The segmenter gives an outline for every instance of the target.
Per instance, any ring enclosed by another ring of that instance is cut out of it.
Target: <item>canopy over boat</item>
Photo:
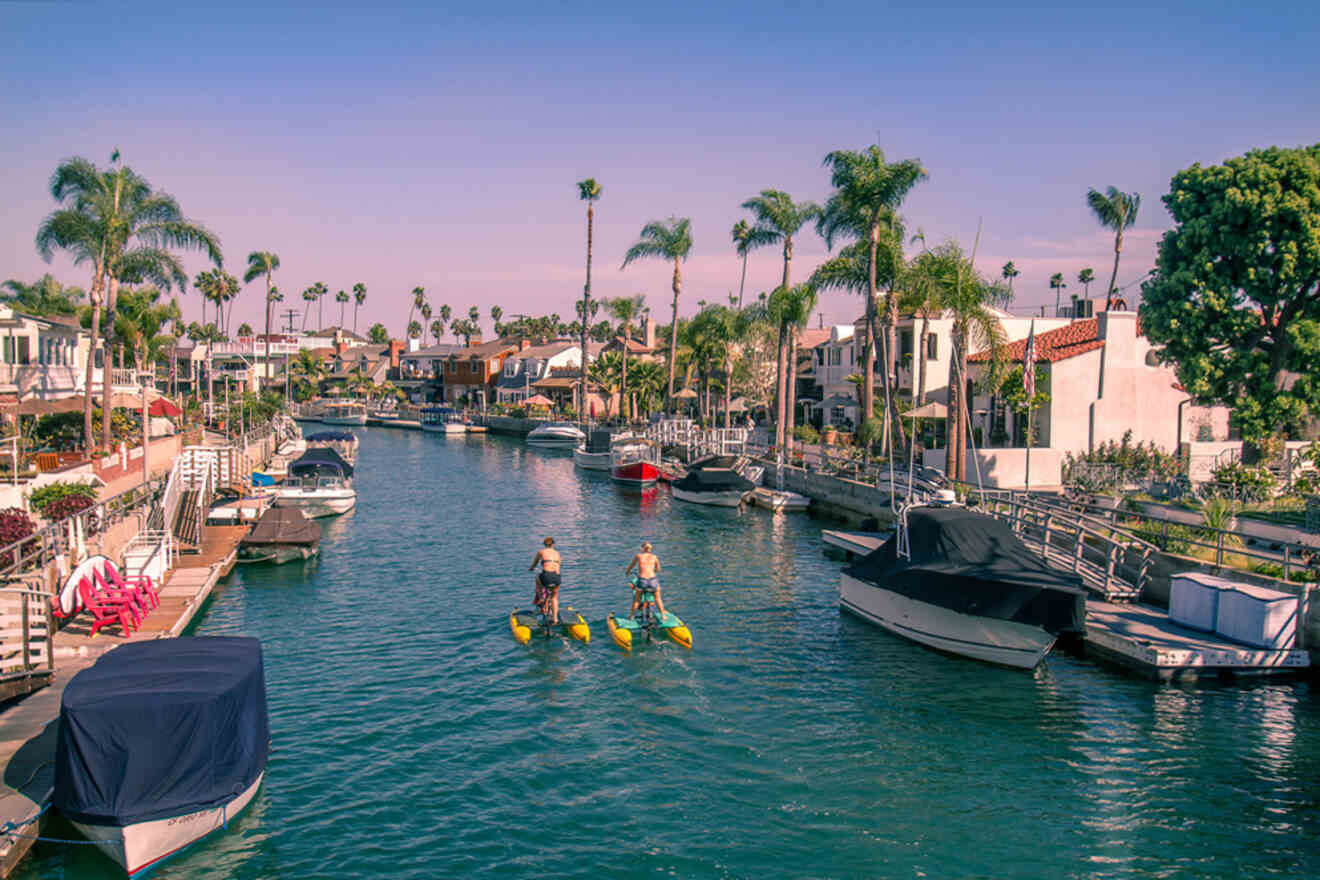
[[[255,783],[267,763],[269,732],[261,643],[250,637],[187,637],[128,643],[104,654],[93,666],[76,674],[63,693],[55,762],[54,805],[72,821],[118,826],[178,816],[228,803]]]
[[[696,470],[689,470],[687,474],[672,484],[675,488],[691,492],[727,492],[734,491],[749,492],[755,488],[755,484],[734,471],[721,468],[704,468]]]
[[[910,558],[899,558],[897,533],[874,551],[843,569],[844,574],[899,594],[960,613],[1038,625],[1053,634],[1084,630],[1085,593],[1080,576],[1051,568],[1019,539],[1007,523],[963,508],[922,507],[907,511]]]
[[[328,447],[315,447],[309,449],[299,458],[289,464],[287,470],[289,475],[297,477],[325,474],[341,475],[348,477],[353,475],[353,467],[341,457],[335,449]]]
[[[305,440],[309,442],[351,442],[357,439],[353,433],[346,431],[321,431],[306,436]]]
[[[610,453],[612,445],[613,432],[609,430],[592,430],[587,437],[585,451],[590,453],[605,454]]]
[[[244,545],[301,544],[316,544],[322,538],[322,531],[319,525],[308,518],[300,509],[292,507],[273,507],[266,510],[255,527],[240,543]]]

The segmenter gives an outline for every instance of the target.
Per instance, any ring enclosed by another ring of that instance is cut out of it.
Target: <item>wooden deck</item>
[[[868,554],[878,548],[891,536],[893,532],[859,532],[835,530],[822,530],[821,534],[822,540],[827,546],[843,551],[847,559]]]

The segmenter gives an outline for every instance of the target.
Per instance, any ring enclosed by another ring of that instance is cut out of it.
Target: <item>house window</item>
[[[840,349],[834,348],[829,349],[829,365],[834,366],[839,366],[841,363],[841,357],[842,353]]]
[[[902,329],[899,335],[899,344],[900,348],[899,352],[900,358],[911,355],[913,348],[913,337],[911,329]]]
[[[927,338],[927,345],[926,360],[938,360],[938,338],[936,333],[930,333]]]

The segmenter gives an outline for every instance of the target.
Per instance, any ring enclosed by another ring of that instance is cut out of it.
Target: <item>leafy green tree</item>
[[[354,313],[353,333],[356,334],[358,311],[361,306],[365,303],[367,296],[367,290],[365,284],[358,282],[353,285]]]
[[[350,294],[346,290],[341,290],[336,293],[335,300],[341,305],[341,319],[339,325],[340,329],[343,330],[345,319],[345,310],[347,305],[351,298]]]
[[[378,322],[372,325],[368,331],[368,338],[374,344],[380,345],[390,343],[389,334],[387,329],[383,324]]]
[[[1013,293],[1014,280],[1020,273],[1013,261],[1008,261],[1003,266],[1001,272],[1001,276],[1008,285],[1008,289],[1011,297]]]
[[[280,260],[278,255],[272,252],[251,252],[248,257],[248,263],[243,280],[248,283],[264,275],[266,280],[265,313],[265,376],[268,381],[271,377],[272,371],[270,352],[271,316],[272,306],[278,293],[273,284],[273,272],[280,267]]]
[[[1320,146],[1255,150],[1217,166],[1194,165],[1177,173],[1163,202],[1176,224],[1161,238],[1154,276],[1144,284],[1140,314],[1143,330],[1163,361],[1174,365],[1179,381],[1193,398],[1229,405],[1244,438],[1254,443],[1281,432],[1296,432],[1320,415],[1320,226]]]
[[[668,380],[665,399],[667,408],[673,407],[673,383],[675,368],[675,351],[677,347],[678,317],[679,302],[682,286],[680,263],[688,258],[692,245],[691,218],[670,217],[667,221],[651,221],[644,226],[637,241],[626,252],[621,269],[625,268],[636,259],[653,258],[671,260],[673,264],[672,287],[673,295],[672,318],[668,359]]]
[[[587,202],[587,239],[586,272],[583,297],[578,307],[579,321],[578,334],[581,348],[582,364],[579,381],[579,401],[583,402],[579,409],[579,421],[586,423],[587,380],[587,364],[590,359],[588,349],[588,325],[587,316],[592,304],[591,289],[591,268],[593,252],[594,203],[600,199],[603,189],[593,177],[577,182],[579,200]],[[495,329],[496,336],[500,336],[499,319],[492,315],[497,325]]]
[[[1140,204],[1140,195],[1136,193],[1124,193],[1111,186],[1103,194],[1094,189],[1088,190],[1087,203],[1102,227],[1115,230],[1115,258],[1111,279],[1106,291],[1107,302],[1106,309],[1111,308],[1117,292],[1116,285],[1117,276],[1122,247],[1123,231],[1135,224]]]
[[[1063,272],[1053,273],[1049,280],[1049,287],[1056,292],[1056,307],[1054,315],[1057,316],[1059,312],[1062,290],[1068,286],[1064,280]]]
[[[867,309],[867,325],[874,347],[883,354],[882,374],[887,400],[894,400],[892,374],[894,355],[893,333],[897,320],[897,297],[892,289],[901,264],[902,225],[896,213],[913,186],[929,177],[918,159],[910,159],[890,164],[878,146],[873,145],[860,152],[837,150],[826,155],[824,164],[831,169],[831,181],[834,191],[827,201],[816,227],[830,248],[840,236],[869,242]],[[883,281],[887,288],[884,316],[886,342],[882,344],[877,323],[876,300],[879,284]],[[891,406],[894,435],[901,442],[905,434],[896,406]],[[884,261],[892,271],[888,278],[880,277],[882,243],[894,253]],[[863,418],[870,418],[873,396],[867,393],[863,402]],[[869,362],[863,372],[869,379],[872,370]]]
[[[289,369],[289,375],[294,384],[295,396],[300,400],[306,400],[316,395],[319,389],[319,385],[328,372],[325,363],[308,349],[301,349],[290,364]]]
[[[67,287],[58,282],[51,274],[47,273],[37,282],[28,284],[12,279],[5,282],[3,286],[10,291],[10,295],[3,297],[3,301],[7,302],[19,312],[39,316],[70,316],[76,314],[85,293],[81,287]]]
[[[166,292],[174,286],[185,290],[187,277],[174,249],[203,250],[217,266],[223,262],[218,240],[201,225],[184,218],[174,197],[153,190],[149,183],[120,162],[117,149],[111,156],[111,168],[103,172],[87,159],[73,158],[58,165],[48,187],[59,207],[42,221],[36,236],[36,246],[43,259],[49,261],[56,250],[65,251],[77,265],[91,265],[92,283],[88,296],[92,309],[92,344],[99,340],[102,308],[112,317],[116,309],[120,282],[153,283]],[[93,449],[92,397],[94,358],[89,355],[85,378],[84,426],[87,450]],[[104,446],[110,446],[111,382],[103,382],[101,438]]]

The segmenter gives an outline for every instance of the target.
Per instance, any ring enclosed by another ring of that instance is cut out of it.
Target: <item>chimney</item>
[[[656,346],[656,324],[653,318],[648,315],[642,321],[643,342],[644,346],[649,349],[654,349]]]
[[[479,328],[474,330],[470,338],[469,343],[470,346],[474,346],[482,344],[482,335]]]
[[[334,346],[335,352],[337,356],[342,356],[348,350],[348,344],[341,338],[337,337]]]
[[[522,351],[527,349],[532,346],[530,340],[525,337],[519,338],[519,350]]]
[[[400,367],[400,357],[405,344],[402,340],[395,340],[391,339],[389,347],[389,351],[390,367],[396,369]]]

